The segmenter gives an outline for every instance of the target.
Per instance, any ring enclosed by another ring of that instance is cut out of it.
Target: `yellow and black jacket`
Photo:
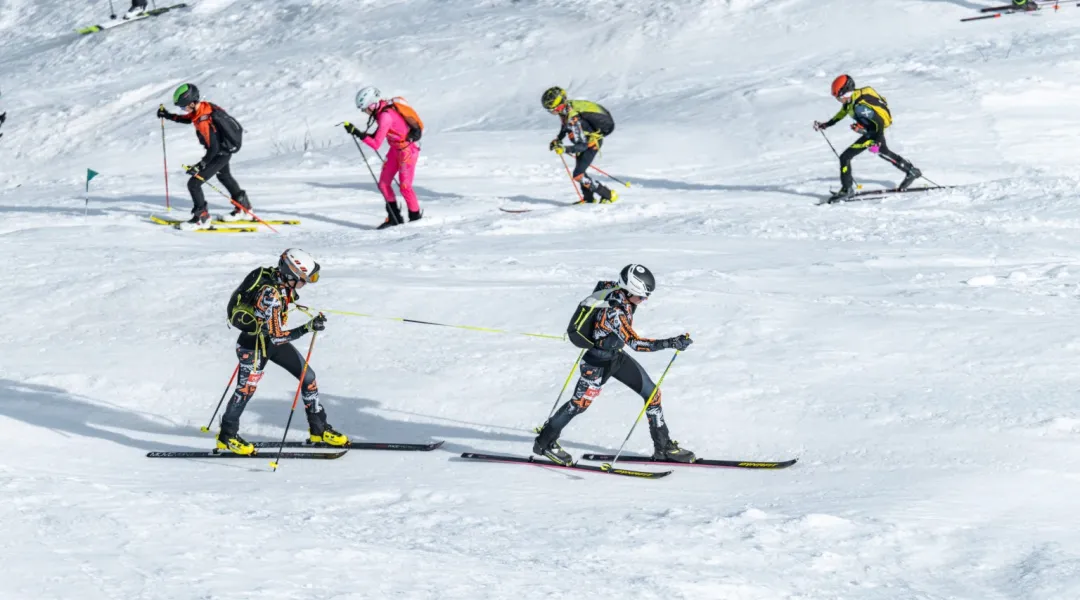
[[[563,124],[557,137],[560,143],[567,135],[572,143],[565,150],[570,153],[580,153],[590,149],[599,149],[600,144],[603,137],[612,133],[615,127],[614,121],[611,115],[605,108],[598,104],[587,100],[568,100],[566,112],[558,114]]]
[[[850,116],[865,128],[868,135],[872,136],[881,135],[892,123],[892,117],[886,100],[871,87],[865,87],[854,90],[850,100],[842,106],[841,110],[824,125],[830,126],[834,125],[846,116]]]

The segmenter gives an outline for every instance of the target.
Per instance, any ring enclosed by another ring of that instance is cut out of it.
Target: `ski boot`
[[[147,9],[145,2],[141,3],[137,2],[133,2],[132,7],[124,14],[122,18],[126,20],[142,16]]]
[[[235,207],[229,214],[220,216],[220,220],[228,222],[248,221],[252,220],[245,211],[238,207]],[[252,207],[245,191],[241,191],[234,200],[249,212]]]
[[[423,213],[422,211],[414,211],[408,210],[409,223],[421,220]]]
[[[905,177],[898,187],[898,190],[905,190],[916,180],[922,176],[921,171],[912,165],[907,171]]]
[[[609,197],[605,198],[601,197],[600,204],[611,204],[617,202],[618,198],[617,193],[613,190],[609,190]]]
[[[574,464],[573,456],[561,448],[557,440],[552,441],[543,446],[539,435],[534,443],[533,452],[535,454],[543,456],[560,465],[567,466]]]
[[[854,197],[854,192],[851,188],[843,187],[839,191],[833,192],[829,199],[825,202],[829,204],[848,201]]]
[[[210,228],[211,225],[209,212],[204,209],[204,210],[194,213],[191,219],[185,222],[179,223],[176,227],[181,230],[188,231],[201,230]]]
[[[569,402],[552,417],[560,422],[562,426],[553,426],[550,418],[541,428],[534,442],[533,452],[538,455],[543,456],[556,463],[565,466],[573,464],[574,460],[572,455],[563,450],[558,443],[558,437],[562,428],[569,421],[568,417],[564,422],[559,418],[567,411],[563,410],[570,404]]]
[[[321,434],[317,434],[309,430],[309,442],[313,444],[318,443],[324,443],[329,446],[341,447],[349,445],[349,437],[337,431],[327,424]]]
[[[400,208],[396,202],[393,203],[387,202],[386,205],[388,216],[384,222],[376,228],[379,230],[394,226],[400,225],[405,222],[401,212]]]
[[[656,447],[654,451],[653,458],[657,460],[663,460],[684,463],[693,463],[696,459],[695,453],[686,449],[680,448],[677,441],[672,440],[668,440],[664,447]]]
[[[1038,4],[1033,0],[1028,0],[1025,2],[1017,2],[1014,0],[1013,5],[1014,10],[1029,12],[1038,10]]]
[[[217,438],[216,446],[218,450],[227,450],[235,454],[248,456],[255,454],[255,449],[253,445],[245,440],[238,434],[228,434],[221,432]]]

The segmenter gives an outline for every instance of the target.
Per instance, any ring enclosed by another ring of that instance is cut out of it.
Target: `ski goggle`
[[[307,283],[316,283],[320,278],[320,265],[316,263],[311,273],[308,274],[298,273],[294,270],[291,267],[286,275],[286,278],[295,281]]]

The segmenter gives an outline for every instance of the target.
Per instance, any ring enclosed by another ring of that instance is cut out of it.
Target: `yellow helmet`
[[[545,109],[549,111],[553,111],[566,102],[566,91],[559,87],[551,87],[544,92],[542,96],[542,104]]]

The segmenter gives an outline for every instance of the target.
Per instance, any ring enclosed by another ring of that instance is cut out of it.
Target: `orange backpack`
[[[414,109],[401,97],[393,97],[389,103],[403,118],[411,130],[405,140],[412,143],[420,140],[424,126],[422,121]]]

